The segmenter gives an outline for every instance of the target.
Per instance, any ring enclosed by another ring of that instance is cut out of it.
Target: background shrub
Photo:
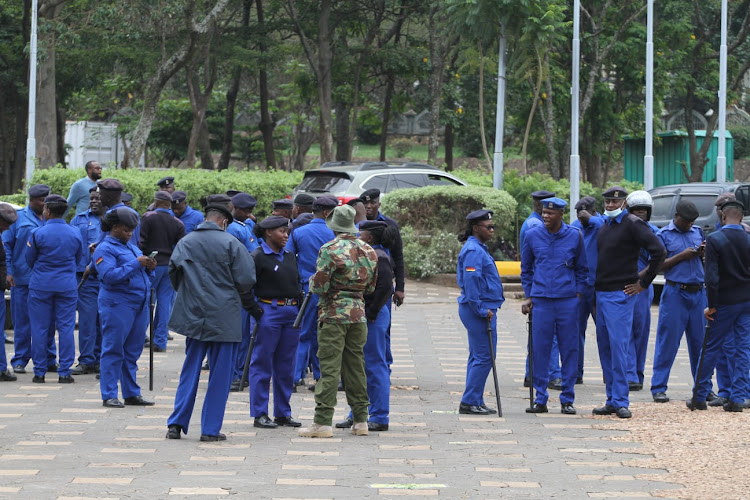
[[[441,231],[433,235],[421,234],[416,234],[413,228],[406,226],[401,229],[402,234],[405,268],[409,275],[418,278],[423,278],[442,273],[455,273],[458,255],[462,247],[462,243],[457,240],[456,234]]]

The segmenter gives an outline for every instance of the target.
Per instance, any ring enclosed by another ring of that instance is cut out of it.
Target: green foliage
[[[455,273],[458,255],[462,246],[455,234],[441,231],[431,235],[419,235],[409,226],[401,227],[401,234],[403,243],[404,261],[406,270],[409,275],[416,278],[423,278],[442,273]]]
[[[24,206],[26,203],[26,196],[20,192],[15,194],[5,195],[0,195],[0,201],[14,204],[20,206]]]
[[[398,158],[404,158],[411,151],[414,146],[414,142],[408,138],[400,137],[392,140],[390,143]]]
[[[140,213],[144,212],[153,199],[157,181],[166,176],[174,176],[176,189],[186,191],[188,195],[188,202],[193,208],[200,209],[199,198],[212,194],[223,193],[229,189],[236,189],[253,195],[258,202],[254,213],[260,218],[270,215],[272,201],[285,197],[301,180],[303,172],[265,171],[219,171],[170,169],[166,170],[143,170],[133,169],[123,170],[105,169],[102,174],[104,178],[112,177],[122,181],[126,191],[133,195],[132,206]],[[42,170],[35,170],[32,184],[40,183],[49,185],[53,193],[67,197],[71,184],[85,175],[84,169],[71,170],[60,168]]]
[[[731,133],[734,140],[734,158],[750,158],[750,126],[736,126],[727,128]]]

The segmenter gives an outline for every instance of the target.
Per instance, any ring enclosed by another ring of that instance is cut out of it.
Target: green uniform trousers
[[[315,394],[316,404],[314,422],[319,425],[331,426],[335,407],[337,402],[337,394],[339,379],[343,380],[348,404],[352,407],[353,421],[365,423],[368,419],[368,399],[363,349],[367,336],[367,323],[333,323],[319,322],[318,327],[318,354],[321,375],[316,385]]]

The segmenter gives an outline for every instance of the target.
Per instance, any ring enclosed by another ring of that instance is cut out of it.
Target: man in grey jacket
[[[201,364],[206,354],[211,368],[201,421],[201,441],[224,441],[227,437],[220,432],[233,374],[233,360],[242,335],[241,308],[248,308],[252,300],[251,290],[256,279],[253,259],[238,239],[224,232],[233,217],[225,205],[209,204],[206,208],[206,221],[177,243],[169,263],[168,276],[177,293],[169,324],[170,330],[186,336],[186,354],[175,399],[174,410],[168,420],[167,439],[180,439],[182,431],[187,434],[200,376]]]

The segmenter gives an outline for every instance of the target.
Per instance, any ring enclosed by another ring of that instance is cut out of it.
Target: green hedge
[[[153,170],[127,169],[129,170],[103,169],[102,178],[116,178],[123,183],[127,192],[134,196],[132,206],[142,214],[152,202],[157,180],[167,176],[174,176],[176,189],[186,191],[188,195],[188,203],[195,208],[200,209],[199,199],[206,195],[222,193],[229,189],[234,189],[249,193],[257,199],[258,203],[254,213],[261,218],[271,213],[271,201],[287,196],[298,185],[302,178],[303,172],[265,171],[220,171],[173,169]],[[84,169],[74,169],[54,168],[35,170],[32,183],[49,185],[54,193],[67,197],[71,184],[85,175]],[[12,200],[3,199],[21,204],[25,203],[24,195],[11,195]]]

